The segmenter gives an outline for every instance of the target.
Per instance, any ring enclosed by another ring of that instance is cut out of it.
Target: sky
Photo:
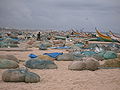
[[[72,28],[77,30],[81,30],[82,29],[85,31],[95,31],[95,27],[99,29],[101,32],[106,31],[106,32],[110,30],[114,32],[120,33],[120,0],[0,0],[0,27],[16,28],[21,29],[49,29],[64,30],[68,30]]]

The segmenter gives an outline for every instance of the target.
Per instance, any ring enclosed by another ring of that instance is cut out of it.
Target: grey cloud
[[[110,29],[116,31],[114,32],[119,32],[120,26],[120,18],[119,20],[120,14],[120,1],[118,0],[0,0],[0,26],[14,27],[17,28],[23,28],[42,29],[56,29],[61,30],[73,28],[80,29],[84,27],[86,31],[94,31],[94,27],[97,27],[101,29],[106,29],[106,30]]]

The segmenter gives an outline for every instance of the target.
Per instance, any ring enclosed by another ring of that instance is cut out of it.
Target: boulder
[[[116,53],[112,51],[106,51],[104,55],[104,59],[112,59],[117,58],[117,53]]]
[[[68,67],[69,70],[85,70],[86,65],[85,64],[83,61],[73,61]]]
[[[12,70],[8,70],[4,72],[3,72],[2,76],[2,80],[6,82],[24,82],[25,80],[25,73],[19,70],[11,69]]]
[[[13,55],[0,55],[0,60],[9,59],[7,60],[12,60],[18,63],[19,63],[19,60]]]
[[[84,62],[86,66],[87,71],[88,70],[92,70],[91,71],[97,70],[100,65],[99,63],[96,59],[92,58],[87,58]]]
[[[118,59],[113,59],[105,61],[106,62],[102,65],[100,66],[103,67],[120,67],[120,59],[116,58]]]
[[[28,83],[36,83],[40,81],[40,76],[35,73],[31,72],[27,72],[25,75],[25,82]]]
[[[19,67],[18,63],[14,61],[5,59],[3,60],[4,59],[0,60],[0,69],[4,69],[17,68]]]
[[[40,76],[35,73],[31,72],[30,72],[25,68],[19,68],[17,69],[12,69],[4,71],[2,75],[2,80],[6,82],[21,82],[32,83],[36,83],[40,81]]]
[[[57,66],[53,61],[47,60],[33,59],[29,59],[31,60],[27,60],[25,63],[25,66],[32,69],[56,69],[57,67]]]
[[[97,70],[100,65],[98,61],[95,59],[91,57],[88,58],[87,56],[85,59],[84,57],[82,61],[73,61],[68,67],[68,69],[73,70],[91,70],[92,71]]]

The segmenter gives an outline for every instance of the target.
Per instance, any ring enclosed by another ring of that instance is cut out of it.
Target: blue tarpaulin
[[[33,54],[29,54],[29,55],[30,58],[34,58],[39,57],[37,55]]]
[[[53,58],[57,58],[57,56],[64,54],[62,53],[55,52],[53,53],[45,53],[42,55],[47,55]]]

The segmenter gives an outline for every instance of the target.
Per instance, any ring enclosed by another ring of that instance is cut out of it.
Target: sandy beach
[[[37,83],[28,83],[20,82],[16,83],[14,82],[3,82],[2,79],[2,73],[7,69],[0,69],[0,90],[120,90],[120,69],[101,69],[94,71],[90,71],[86,70],[82,71],[74,71],[68,70],[68,65],[72,62],[70,61],[55,61],[58,67],[58,69],[54,69],[52,70],[50,69],[46,70],[32,69],[28,69],[31,71],[36,73],[41,77],[41,81]],[[67,52],[64,50],[52,50],[42,51],[35,48],[33,48],[32,51],[21,52],[17,51],[18,52],[12,51],[7,52],[5,51],[0,51],[0,54],[9,54],[14,55],[19,59],[24,61],[29,59],[28,56],[31,53],[33,53],[37,55],[42,54],[48,52]],[[23,64],[22,62],[18,65],[23,66]],[[99,62],[102,63],[104,62]]]
[[[0,90],[120,90],[120,0],[59,0],[0,0]]]

